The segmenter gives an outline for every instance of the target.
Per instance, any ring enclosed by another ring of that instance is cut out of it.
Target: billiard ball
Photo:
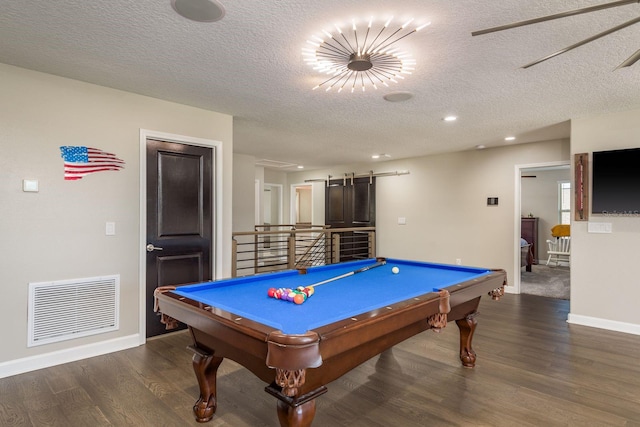
[[[393,274],[398,274],[400,270],[399,269],[398,267],[394,266],[391,271],[392,271]]]

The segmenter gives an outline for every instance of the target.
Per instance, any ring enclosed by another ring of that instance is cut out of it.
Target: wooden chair
[[[561,261],[570,264],[570,236],[566,236],[564,237],[557,237],[552,240],[547,240],[548,246],[549,246],[548,253],[549,256],[546,265],[550,265],[549,264],[553,258],[557,267]]]

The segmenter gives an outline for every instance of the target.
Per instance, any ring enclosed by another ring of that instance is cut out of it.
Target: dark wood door
[[[366,227],[375,226],[375,178],[360,178],[331,180],[325,192],[325,224],[330,225],[332,229],[339,228]],[[368,238],[363,234],[356,231],[341,233],[340,261],[368,258]]]
[[[212,199],[213,149],[148,139],[147,144],[147,249],[146,276],[146,336],[150,337],[165,333],[165,327],[160,323],[158,314],[153,311],[153,291],[159,286],[183,284],[211,280],[212,240]]]

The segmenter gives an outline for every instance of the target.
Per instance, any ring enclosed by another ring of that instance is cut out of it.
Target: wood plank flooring
[[[640,426],[640,336],[631,335],[567,324],[568,301],[529,295],[507,295],[500,301],[482,300],[474,342],[479,361],[474,369],[462,368],[458,358],[458,329],[452,323],[439,334],[428,331],[418,335],[377,356],[330,384],[328,393],[318,398],[314,426],[408,427],[422,426]],[[152,340],[140,347],[7,378],[0,380],[0,426],[196,426],[191,409],[199,393],[191,365],[191,353],[184,348],[190,343],[184,331]],[[278,426],[274,398],[263,391],[264,384],[242,367],[225,359],[218,373],[219,410],[212,421],[203,425],[211,427],[231,426],[238,427]]]

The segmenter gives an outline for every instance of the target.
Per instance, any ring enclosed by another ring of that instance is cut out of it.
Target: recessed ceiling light
[[[412,98],[413,94],[409,92],[405,92],[399,91],[400,92],[395,92],[389,93],[383,96],[383,97],[386,101],[393,102],[401,102],[406,101]]]
[[[223,18],[225,14],[224,6],[218,0],[171,0],[172,7],[177,13],[186,18],[194,21],[203,22],[212,22],[217,21]]]
[[[379,154],[375,154],[371,156],[372,159],[389,158],[391,158],[391,155],[383,153]]]
[[[304,166],[302,165],[298,165],[297,168],[300,169],[304,169]]]
[[[507,136],[509,137],[505,137],[505,141],[512,141],[516,139],[516,137],[512,136]]]
[[[477,145],[475,148],[479,150],[485,149],[487,147],[484,145]]]
[[[449,115],[451,116],[445,116],[443,120],[447,122],[452,122],[457,120],[457,116]]]

